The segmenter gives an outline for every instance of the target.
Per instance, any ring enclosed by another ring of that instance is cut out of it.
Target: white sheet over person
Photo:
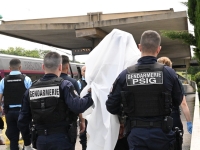
[[[86,72],[85,77],[87,84],[86,88],[81,92],[81,96],[86,94],[89,87],[93,88],[92,89],[92,97],[94,101],[94,107],[89,108],[83,115],[88,121],[87,131],[89,135],[89,139],[87,147],[87,150],[113,150],[116,144],[118,138],[119,130],[119,124],[118,117],[109,113],[106,108],[105,102],[112,86],[112,85],[119,74],[120,73],[129,66],[135,64],[140,57],[140,53],[134,40],[132,34],[117,29],[113,29],[99,44],[99,45],[95,47],[89,55],[85,65],[86,65]]]

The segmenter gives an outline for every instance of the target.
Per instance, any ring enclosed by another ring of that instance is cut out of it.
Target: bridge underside
[[[93,13],[87,13],[89,14],[84,16],[68,17],[55,18],[39,19],[28,20],[14,21],[2,21],[2,24],[0,26],[0,34],[2,34],[26,40],[44,44],[52,46],[69,50],[84,48],[93,48],[111,31],[116,28],[121,30],[126,31],[132,34],[137,44],[139,43],[141,34],[146,30],[154,30],[160,33],[160,30],[184,30],[188,31],[187,16],[186,11],[180,12],[175,12],[171,9],[167,10],[144,12],[132,12],[128,13],[106,14],[102,14],[101,12]],[[162,56],[166,56],[173,60],[173,65],[182,66],[176,69],[186,69],[189,65],[191,54],[190,47],[180,41],[176,40],[171,40],[162,36],[162,49],[158,57]]]

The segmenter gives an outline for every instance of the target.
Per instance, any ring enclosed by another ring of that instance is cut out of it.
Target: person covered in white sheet
[[[119,136],[119,132],[120,124],[117,115],[111,115],[106,109],[105,103],[113,83],[118,74],[127,67],[136,63],[140,56],[140,51],[139,51],[132,35],[129,33],[116,29],[115,29],[105,37],[92,51],[89,55],[87,60],[85,64],[86,66],[85,81],[87,82],[87,86],[83,90],[81,93],[81,96],[84,95],[85,90],[87,92],[88,87],[92,87],[92,98],[94,102],[94,106],[88,110],[84,114],[83,112],[83,117],[86,117],[88,121],[87,132],[90,138],[89,138],[87,146],[87,150],[114,150]]]

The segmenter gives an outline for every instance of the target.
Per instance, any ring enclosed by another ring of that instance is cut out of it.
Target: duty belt
[[[131,122],[131,126],[132,128],[136,127],[141,128],[145,128],[149,127],[156,128],[161,128],[162,126],[162,121],[155,121],[157,122],[147,121],[134,120],[132,121]]]
[[[56,128],[41,129],[37,129],[37,135],[40,135],[38,136],[43,135],[49,135],[58,133],[62,133],[66,134],[67,132],[67,127],[58,127]]]
[[[172,110],[171,114],[172,113],[179,113],[180,115],[181,111],[179,110]]]

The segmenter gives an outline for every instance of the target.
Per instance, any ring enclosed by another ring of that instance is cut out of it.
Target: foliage
[[[197,42],[198,53],[200,53],[200,1],[198,0],[196,0],[196,9],[192,11],[195,11],[195,18],[194,31]]]
[[[188,14],[189,20],[192,25],[194,25],[194,36],[191,34],[185,31],[162,31],[161,35],[169,38],[173,40],[176,39],[181,40],[185,43],[195,46],[194,50],[193,48],[194,54],[197,58],[199,62],[200,60],[200,0],[188,0],[188,2],[183,2],[181,3],[187,6],[188,6]]]
[[[186,6],[188,6],[188,2],[180,2]]]
[[[194,75],[198,73],[199,71],[200,73],[200,66],[190,66],[187,71],[188,74]]]
[[[196,2],[198,1],[194,0],[188,0],[188,12],[189,20],[192,25],[195,25],[195,20],[196,16],[195,12],[196,6]]]
[[[20,56],[30,57],[39,58],[43,58],[45,54],[49,52],[49,50],[44,50],[46,51],[34,49],[35,50],[27,50],[23,48],[19,47],[12,48],[14,47],[10,47],[6,50],[2,49],[0,49],[0,53],[5,54],[15,55]]]
[[[191,45],[196,46],[196,40],[194,36],[186,31],[171,31],[173,30],[169,31],[161,30],[160,33],[161,31],[161,36],[167,37],[173,40],[178,39],[183,41],[183,43]]]
[[[194,80],[195,81],[197,85],[198,92],[200,95],[200,73],[199,71],[196,75],[195,73]]]

